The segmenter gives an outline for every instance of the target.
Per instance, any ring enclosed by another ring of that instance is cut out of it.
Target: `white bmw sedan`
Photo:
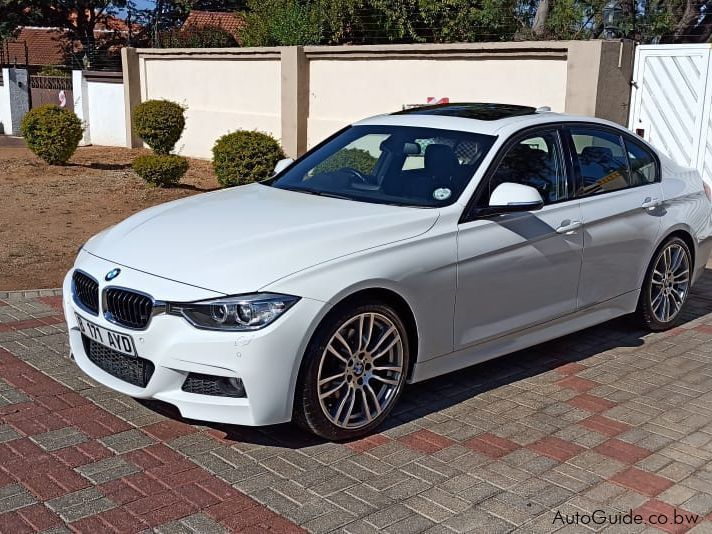
[[[208,193],[150,208],[95,236],[84,245],[64,283],[64,304],[72,354],[78,366],[98,382],[132,397],[158,399],[176,406],[186,418],[244,425],[264,425],[292,421],[327,439],[350,439],[372,431],[389,415],[406,383],[422,381],[633,312],[652,331],[675,326],[693,283],[702,273],[710,253],[712,228],[710,190],[696,171],[681,168],[628,131],[604,120],[562,115],[519,106],[488,104],[450,104],[413,109],[360,121],[335,134],[296,161],[278,165],[278,174],[265,182]]]

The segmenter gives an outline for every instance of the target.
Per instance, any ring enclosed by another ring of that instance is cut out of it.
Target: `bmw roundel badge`
[[[114,268],[106,274],[105,279],[106,281],[110,281],[114,279],[120,274],[121,270],[118,268]]]

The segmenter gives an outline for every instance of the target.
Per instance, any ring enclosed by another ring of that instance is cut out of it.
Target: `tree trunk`
[[[546,26],[551,6],[552,0],[540,0],[539,4],[536,11],[532,25],[532,33],[537,38],[541,38],[545,36],[546,32]]]
[[[687,0],[683,12],[673,30],[670,34],[663,35],[661,39],[662,44],[663,43],[705,42],[706,38],[700,41],[699,29],[698,26],[700,22],[701,10],[702,6],[706,3],[705,0]],[[709,38],[709,34],[705,37]]]
[[[712,14],[706,14],[699,23],[695,29],[695,33],[694,42],[701,43],[705,43],[709,41],[712,36]]]

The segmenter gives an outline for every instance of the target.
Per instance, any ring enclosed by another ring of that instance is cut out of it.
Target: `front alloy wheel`
[[[687,244],[681,239],[674,237],[665,243],[658,251],[650,265],[641,294],[638,313],[645,325],[652,330],[658,331],[666,330],[674,326],[687,299],[691,285],[691,255]]]
[[[332,314],[319,329],[307,353],[295,404],[295,419],[309,430],[328,439],[351,439],[369,432],[383,421],[398,397],[405,381],[408,359],[408,341],[403,323],[391,307],[377,303],[364,303],[348,311]]]

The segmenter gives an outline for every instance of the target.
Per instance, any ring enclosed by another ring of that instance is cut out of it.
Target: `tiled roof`
[[[61,28],[25,26],[21,28],[15,39],[9,40],[3,46],[2,54],[6,55],[6,62],[11,63],[25,64],[25,44],[27,48],[27,64],[32,65],[65,65],[69,52],[80,53],[84,48],[79,40],[71,41],[67,30]],[[94,35],[98,42],[110,37],[116,33],[125,34],[128,28],[124,20],[113,17],[107,17],[96,24]],[[137,32],[140,30],[140,25],[132,24],[133,30]]]
[[[95,32],[110,32],[108,31],[118,32],[123,34],[128,32],[128,25],[126,21],[115,16],[107,15],[98,20],[95,26]],[[133,32],[137,33],[142,29],[141,25],[134,22],[131,24]]]
[[[8,41],[6,47],[7,61],[11,63],[25,63],[25,44],[27,48],[28,63],[32,65],[65,65],[65,58],[68,51],[69,41],[65,30],[54,28],[30,27],[22,27],[15,41]]]
[[[239,43],[239,32],[245,25],[244,19],[238,14],[230,12],[220,12],[192,10],[189,14],[183,25],[183,29],[199,29],[207,27],[215,27],[223,29],[233,35]]]

